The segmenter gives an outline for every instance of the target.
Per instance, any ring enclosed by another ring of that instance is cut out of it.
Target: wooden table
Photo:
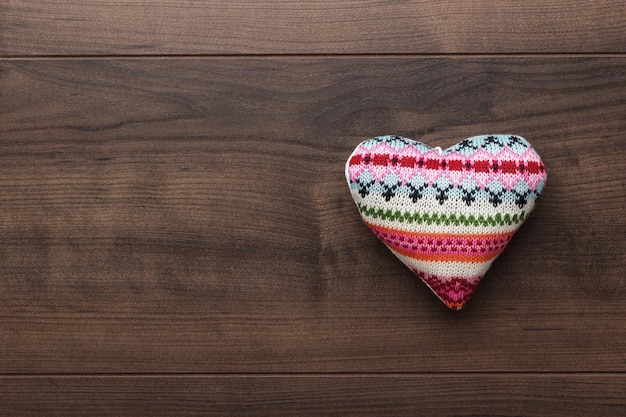
[[[626,174],[626,3],[622,0],[574,1],[382,1],[326,0],[306,2],[267,0],[38,1],[0,1],[0,412],[2,416],[376,415],[500,416],[626,416]],[[548,167],[548,183],[535,211],[485,277],[464,311],[451,312],[363,226],[345,183],[343,165],[358,142],[379,134],[398,134],[445,148],[470,135],[515,132],[531,141]]]

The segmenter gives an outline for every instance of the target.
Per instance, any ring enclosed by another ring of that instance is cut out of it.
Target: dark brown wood
[[[187,1],[157,0],[146,2],[119,0],[93,1],[51,1],[18,0],[0,3],[0,55],[134,55],[187,54],[376,53],[476,53],[555,52],[620,53],[626,51],[626,3],[621,0],[576,1],[510,0],[493,1],[457,0],[426,1],[322,0],[305,2],[273,0],[249,0]]]
[[[623,0],[575,1],[379,0],[261,1],[0,1],[0,416],[130,416],[255,415],[626,416],[626,285],[626,174],[626,4]],[[548,167],[548,184],[535,212],[496,262],[463,312],[450,311],[363,226],[343,178],[343,164],[355,145],[373,135],[395,133],[445,148],[470,135],[505,132],[520,134],[532,141]]]
[[[341,58],[0,60],[0,222],[0,373],[321,372],[552,372],[626,372],[626,306],[623,302],[625,201],[626,58]],[[529,138],[548,165],[548,186],[534,214],[495,264],[464,312],[449,311],[373,237],[361,222],[342,175],[345,160],[357,142],[376,134],[397,133],[446,147],[467,136],[490,132],[513,132]],[[603,392],[582,375],[583,392]],[[108,379],[95,379],[96,389],[117,389]],[[402,385],[390,378],[388,393]],[[530,385],[527,381],[518,390],[520,398]],[[484,392],[496,386],[485,379]],[[403,400],[415,404],[405,389]],[[577,389],[560,394],[576,397]],[[514,385],[517,377],[504,377]]]
[[[0,390],[3,394],[0,410],[2,416],[132,416],[145,415],[156,416],[265,416],[269,415],[328,416],[388,416],[411,415],[464,416],[565,416],[569,417],[599,415],[607,417],[624,415],[626,379],[623,375],[563,375],[475,374],[471,375],[439,375],[299,376],[295,375],[269,376],[140,376],[76,377],[0,378]]]

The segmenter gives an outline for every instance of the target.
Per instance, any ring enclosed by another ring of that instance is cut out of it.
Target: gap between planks
[[[626,376],[626,372],[612,371],[601,372],[595,371],[584,372],[579,371],[567,372],[541,372],[511,371],[495,372],[491,371],[481,372],[463,372],[449,371],[447,372],[305,372],[301,373],[295,372],[254,373],[254,372],[192,373],[14,373],[0,374],[0,379],[33,379],[56,378],[70,379],[75,378],[100,378],[105,379],[126,378],[130,379],[137,378],[256,378],[341,378],[405,378],[434,377],[474,377],[485,376],[489,377],[520,376],[565,377],[589,377]]]

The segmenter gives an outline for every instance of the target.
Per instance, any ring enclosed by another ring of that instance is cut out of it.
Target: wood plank
[[[499,59],[461,58],[418,59],[395,58],[18,60],[0,61],[0,265],[0,373],[179,372],[626,371],[626,306],[623,302],[625,251],[623,209],[625,202],[626,58],[526,58]],[[465,311],[451,313],[371,235],[360,220],[343,179],[343,162],[358,142],[375,134],[395,133],[445,147],[471,134],[512,131],[528,138],[543,157],[549,172],[548,186],[536,211],[489,273]]]
[[[117,416],[121,415],[182,416],[210,415],[245,416],[287,415],[310,416],[394,416],[403,415],[474,416],[478,415],[509,416],[622,416],[626,410],[626,378],[624,374],[560,375],[476,374],[472,375],[422,375],[396,376],[380,375],[358,376],[317,375],[311,376],[161,376],[59,377],[52,376],[32,378],[0,377],[0,390],[3,394],[0,410],[1,416]]]
[[[200,0],[182,2],[169,0],[141,1],[114,0],[98,1],[52,1],[15,0],[0,4],[0,55],[8,56],[59,55],[81,55],[240,54],[469,53],[566,52],[619,53],[626,51],[626,3],[621,0],[601,0],[589,1],[563,0],[548,2],[541,0],[516,1],[460,0],[425,1],[323,0],[312,2],[288,2],[277,0],[214,1]]]

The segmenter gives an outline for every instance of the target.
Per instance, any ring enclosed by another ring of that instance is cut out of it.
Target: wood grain
[[[0,169],[0,374],[51,373],[412,372],[626,372],[626,336],[624,216],[625,193],[626,58],[281,58],[0,60],[0,138],[2,145]],[[386,133],[400,134],[445,147],[465,137],[484,132],[514,132],[530,139],[548,166],[548,185],[536,211],[489,273],[465,311],[449,311],[363,227],[345,184],[342,166],[355,144],[369,136]],[[105,379],[93,382],[104,391],[109,382]],[[591,379],[578,379],[592,391]]]
[[[626,3],[618,0],[488,1],[323,0],[312,2],[268,0],[32,1],[0,1],[0,416],[386,415],[497,416],[626,416],[626,307],[623,301],[626,288],[626,175]],[[444,148],[468,136],[492,132],[521,134],[533,143],[548,167],[548,185],[536,209],[461,313],[450,312],[362,225],[343,178],[343,164],[357,142],[374,135],[396,133]]]
[[[265,416],[269,415],[328,416],[388,416],[411,415],[466,416],[578,416],[601,415],[605,417],[622,416],[626,406],[624,395],[626,380],[623,375],[529,375],[484,374],[480,375],[453,375],[285,376],[140,376],[76,377],[0,378],[0,389],[3,393],[3,400],[0,404],[0,416],[24,415],[49,417],[141,415],[160,416]],[[72,399],[61,403],[59,398]]]
[[[621,0],[563,0],[548,2],[541,0],[514,1],[462,0],[425,1],[327,0],[308,2],[272,0],[247,0],[243,1],[217,0],[172,1],[168,0],[138,1],[117,0],[95,1],[52,1],[15,0],[0,3],[0,56],[60,55],[271,54],[491,53],[581,53],[620,53],[626,51],[626,3]]]

